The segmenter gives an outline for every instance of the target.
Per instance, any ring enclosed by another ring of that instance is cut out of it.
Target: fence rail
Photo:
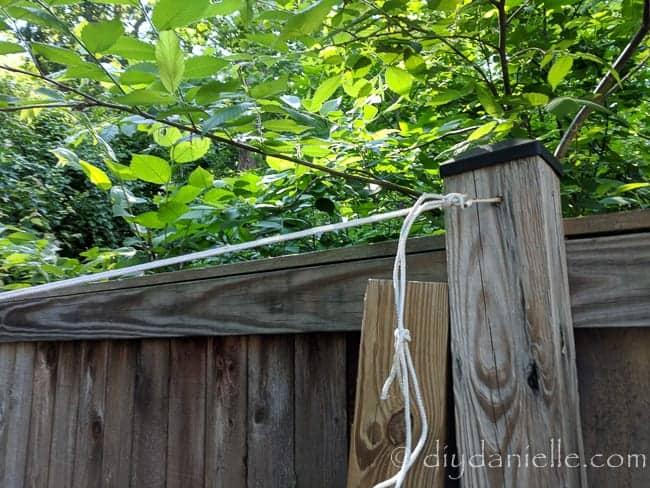
[[[382,279],[391,277],[395,242],[364,246],[221,266],[198,270],[179,271],[112,282],[93,284],[9,302],[0,302],[0,342],[48,340],[166,337],[293,333],[360,330],[363,296],[368,277]],[[565,220],[567,239],[567,256],[574,327],[650,327],[650,210],[629,213]],[[423,281],[446,281],[446,260],[443,237],[411,239],[409,247],[409,279]],[[613,230],[607,230],[606,219],[611,220]],[[594,230],[589,235],[590,221],[594,221]]]

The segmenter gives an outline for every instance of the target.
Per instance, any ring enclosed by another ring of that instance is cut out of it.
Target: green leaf
[[[266,81],[255,86],[250,89],[250,95],[256,99],[267,98],[287,90],[288,79],[287,76],[282,76],[277,79]]]
[[[155,60],[155,46],[134,38],[126,36],[121,36],[110,48],[106,49],[106,53],[116,55],[131,60],[139,60],[146,61]]]
[[[59,31],[65,32],[67,28],[65,24],[49,13],[44,10],[28,7],[12,6],[7,8],[9,15],[14,18],[24,20],[30,23],[45,27],[49,27]],[[11,2],[15,4],[19,2]]]
[[[202,130],[208,131],[221,126],[232,120],[236,119],[244,115],[249,113],[254,106],[252,103],[244,102],[216,111],[212,117],[202,123]]]
[[[111,81],[107,74],[95,63],[84,62],[83,64],[69,66],[63,73],[61,76],[61,80],[72,79],[80,79],[84,78],[98,81],[107,82]]]
[[[173,103],[176,101],[175,97],[164,92],[148,89],[143,89],[139,90],[135,90],[127,94],[115,97],[115,101],[121,104],[132,106],[143,105],[141,106],[160,105],[165,105]]]
[[[147,228],[156,229],[162,229],[167,225],[159,217],[157,212],[149,211],[150,212],[145,212],[135,217],[134,222]]]
[[[549,102],[549,98],[546,94],[538,93],[531,92],[533,93],[526,93],[522,94],[522,98],[523,98],[532,106],[540,106],[545,105]]]
[[[295,39],[312,33],[319,29],[322,24],[334,5],[338,4],[340,0],[322,0],[313,4],[309,7],[296,14],[288,20],[280,36],[279,40]]]
[[[548,81],[554,91],[561,82],[570,72],[573,65],[573,58],[569,56],[560,56],[551,67],[548,73]]]
[[[336,76],[327,79],[319,85],[314,94],[312,98],[311,107],[311,111],[315,112],[319,111],[323,103],[329,99],[336,91],[341,84],[341,76]]]
[[[497,121],[491,121],[485,124],[484,124],[471,133],[467,140],[472,141],[477,140],[491,133],[497,125]]]
[[[88,50],[93,53],[102,52],[114,45],[124,32],[124,28],[118,18],[112,20],[86,24],[81,31],[81,38]]]
[[[183,54],[180,48],[179,41],[173,31],[165,31],[160,33],[160,37],[156,46],[156,59],[161,81],[163,85],[170,93],[174,93],[178,88],[182,80],[184,69],[184,61]]]
[[[188,180],[189,184],[195,187],[200,188],[208,188],[212,187],[214,177],[210,172],[199,166],[191,172]]]
[[[78,65],[86,63],[76,52],[55,46],[41,43],[31,43],[33,53],[40,55],[53,62],[64,65]]]
[[[279,132],[289,132],[299,134],[311,129],[311,127],[301,125],[297,124],[294,120],[288,119],[274,119],[263,122],[263,127],[268,130]]]
[[[488,114],[494,117],[500,116],[503,112],[501,105],[495,100],[492,94],[488,88],[481,84],[476,84],[475,90],[477,97],[484,109]]]
[[[271,156],[267,156],[266,159],[268,166],[275,170],[279,172],[284,171],[295,168],[296,164],[286,160]]]
[[[630,191],[636,190],[642,188],[646,188],[650,187],[650,183],[646,182],[638,182],[634,183],[630,183],[622,185],[616,188],[616,193],[620,194],[625,192]]]
[[[242,0],[222,0],[221,2],[210,4],[204,15],[209,18],[210,17],[220,15],[220,16],[232,14],[242,8]]]
[[[131,181],[137,179],[132,172],[130,167],[128,166],[105,159],[104,162],[107,167],[111,173],[121,180],[127,181]]]
[[[83,160],[79,160],[79,164],[84,173],[88,176],[91,182],[98,187],[103,190],[109,190],[112,185],[111,181],[108,176],[104,171],[88,162]]]
[[[230,64],[225,60],[211,56],[203,55],[201,56],[197,56],[191,57],[185,60],[185,68],[183,78],[188,80],[209,77]]]
[[[17,44],[9,42],[4,41],[0,41],[0,55],[17,53],[24,52],[24,48],[21,46]]]
[[[182,204],[186,204],[194,200],[202,191],[202,187],[198,187],[190,184],[181,187],[172,195],[171,200]]]
[[[206,11],[210,3],[210,0],[159,0],[154,7],[152,17],[152,21],[155,27],[160,31],[181,27],[201,19]]]
[[[399,95],[407,95],[411,90],[414,78],[408,71],[398,68],[390,66],[386,70],[385,78],[389,88],[391,90]]]
[[[148,63],[140,63],[129,66],[120,76],[120,83],[128,86],[142,84],[150,84],[158,78],[158,73],[156,65],[152,63]]]
[[[176,143],[183,136],[180,130],[174,127],[163,126],[153,129],[153,137],[156,143],[164,147],[169,147]]]
[[[161,158],[151,155],[133,154],[130,167],[133,174],[140,180],[157,184],[165,184],[169,182],[171,177],[171,168],[168,162]]]
[[[210,139],[201,137],[192,137],[188,140],[182,141],[173,146],[171,150],[171,156],[172,160],[178,163],[187,163],[195,161],[203,157],[208,152],[211,143]]]
[[[181,216],[185,213],[191,209],[185,204],[174,200],[170,200],[161,204],[157,213],[159,219],[163,222],[170,224],[174,222]]]

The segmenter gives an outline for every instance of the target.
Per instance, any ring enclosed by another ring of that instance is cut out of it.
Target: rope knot
[[[401,328],[403,329],[397,328],[396,328],[394,332],[395,342],[396,347],[406,342],[410,342],[411,338],[410,331],[407,329]]]
[[[443,196],[443,201],[445,205],[450,207],[455,206],[462,208],[466,208],[472,205],[472,200],[467,200],[467,195],[459,193],[450,193]]]

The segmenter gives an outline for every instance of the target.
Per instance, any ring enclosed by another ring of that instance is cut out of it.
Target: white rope
[[[332,232],[401,217],[408,215],[412,208],[407,208],[390,212],[353,220],[320,226],[291,233],[273,236],[234,245],[227,245],[174,257],[161,259],[141,264],[58,281],[21,289],[0,293],[0,301],[23,298],[72,286],[127,276],[159,268],[222,255],[298,239],[327,232]]]
[[[393,271],[393,282],[397,322],[394,334],[394,350],[392,367],[381,392],[381,400],[387,400],[392,383],[397,379],[399,384],[404,404],[404,419],[406,436],[403,461],[400,469],[394,476],[380,483],[376,484],[374,488],[401,487],[409,470],[423,449],[428,435],[428,423],[424,402],[408,344],[412,338],[409,330],[404,325],[404,310],[407,284],[406,277],[406,246],[409,233],[414,222],[421,213],[434,209],[456,206],[465,209],[474,203],[489,202],[500,202],[501,198],[477,199],[467,199],[466,195],[455,193],[451,193],[446,195],[424,194],[419,198],[406,217],[401,229]],[[410,398],[411,386],[421,421],[421,433],[415,448],[412,448],[412,431]]]

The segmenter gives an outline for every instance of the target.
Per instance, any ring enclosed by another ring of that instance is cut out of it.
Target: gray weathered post
[[[537,141],[516,140],[480,148],[440,166],[447,191],[466,194],[470,197],[503,197],[503,203],[496,205],[476,205],[466,209],[453,208],[446,211],[446,241],[450,302],[452,370],[457,435],[459,454],[465,457],[464,487],[586,487],[574,343],[560,205],[559,180],[562,170],[557,160]],[[467,464],[473,458],[474,469]]]

